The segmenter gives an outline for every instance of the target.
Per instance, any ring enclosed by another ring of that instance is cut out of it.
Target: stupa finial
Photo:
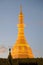
[[[20,13],[22,13],[22,5],[20,5]]]

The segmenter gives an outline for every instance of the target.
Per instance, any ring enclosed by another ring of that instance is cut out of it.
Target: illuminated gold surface
[[[25,38],[24,33],[24,26],[25,28],[24,22],[22,10],[22,6],[20,9],[19,20],[19,22],[17,26],[18,26],[18,36],[16,42],[12,48],[11,50],[11,54],[13,59],[16,58],[34,58],[33,53],[32,55],[32,50],[28,44]]]

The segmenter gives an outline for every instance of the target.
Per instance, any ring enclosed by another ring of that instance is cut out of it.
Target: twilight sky
[[[22,5],[22,9],[24,16],[24,23],[26,24],[25,31],[25,36],[27,41],[31,47],[34,55],[36,57],[43,57],[43,0],[0,0],[0,57],[4,57],[3,58],[8,56],[8,51],[9,47],[11,47],[15,44],[17,36],[17,30],[18,32],[17,27],[18,21],[18,17],[20,10],[20,5]]]

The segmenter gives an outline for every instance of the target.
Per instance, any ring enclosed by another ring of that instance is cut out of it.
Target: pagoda
[[[24,34],[24,29],[25,25],[24,22],[24,18],[22,10],[22,6],[20,6],[19,21],[17,25],[18,27],[18,34],[16,42],[13,46],[11,50],[11,55],[13,59],[18,58],[34,58],[34,56],[32,52],[32,50],[30,46],[27,42]]]

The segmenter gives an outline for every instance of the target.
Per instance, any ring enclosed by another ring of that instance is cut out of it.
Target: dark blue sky
[[[13,46],[15,44],[17,36],[17,30],[18,32],[17,27],[18,21],[18,17],[20,10],[20,5],[22,5],[22,9],[24,16],[24,22],[26,26],[25,29],[25,36],[27,41],[31,47],[33,51],[33,53],[35,56],[36,57],[43,57],[43,0],[0,0],[0,47],[1,49],[0,50],[2,50],[2,52],[0,52],[0,57],[6,57],[8,54],[8,48]],[[4,47],[4,50],[6,46],[6,49],[4,53],[2,48]]]

